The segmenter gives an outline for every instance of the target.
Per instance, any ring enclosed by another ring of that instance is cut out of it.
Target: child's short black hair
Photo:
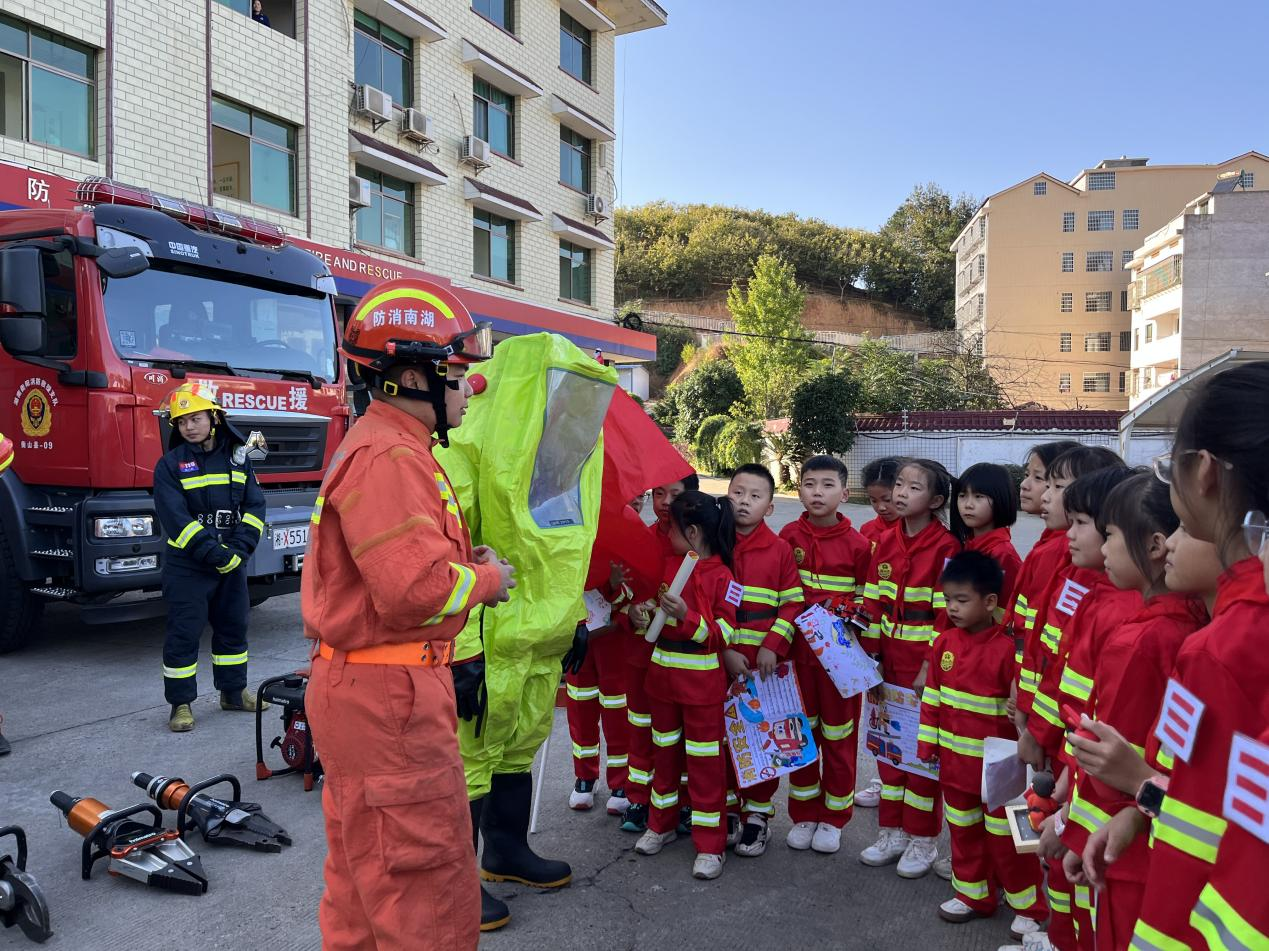
[[[1151,564],[1148,552],[1149,541],[1156,533],[1168,537],[1179,527],[1179,519],[1171,504],[1169,487],[1154,476],[1153,472],[1138,469],[1130,477],[1117,485],[1109,494],[1102,506],[1097,522],[1097,529],[1106,537],[1108,526],[1113,525],[1122,533],[1128,552],[1143,576],[1153,581],[1159,581],[1151,575],[1155,569]]]
[[[1076,479],[1100,469],[1111,468],[1127,469],[1127,465],[1119,455],[1105,447],[1080,445],[1058,455],[1046,468],[1046,474],[1049,482],[1056,478],[1067,478]]]
[[[892,488],[904,461],[901,457],[890,456],[879,458],[871,461],[864,466],[861,475],[863,485],[865,489],[875,485]]]
[[[901,460],[900,472],[903,468],[913,467],[922,471],[932,495],[942,496],[943,502],[933,513],[942,512],[952,498],[953,480],[950,474],[942,464],[933,460],[918,458],[910,458]]]
[[[1039,458],[1047,473],[1049,468],[1057,457],[1070,450],[1080,448],[1081,444],[1072,440],[1059,440],[1051,442],[1038,444],[1030,449],[1027,455],[1027,463],[1033,455]]]
[[[953,489],[955,495],[965,492],[977,493],[988,497],[992,506],[992,526],[996,528],[1012,526],[1016,523],[1018,506],[1017,492],[1012,478],[1004,467],[993,463],[979,463],[969,467],[955,482]],[[954,504],[950,508],[950,523],[953,533],[964,541],[972,535],[972,531],[964,523],[960,515],[958,505]]]
[[[685,491],[699,491],[699,476],[695,471],[677,480],[683,484]]]
[[[980,596],[994,595],[999,596],[1003,590],[1004,580],[1004,573],[998,561],[994,558],[981,552],[972,550],[962,550],[947,561],[940,578],[940,585],[944,586],[949,583],[969,585]]]
[[[848,469],[840,460],[833,456],[820,454],[809,457],[803,464],[801,470],[801,476],[804,477],[808,472],[817,471],[831,471],[837,475],[843,487],[847,486],[848,474]]]
[[[1068,517],[1078,514],[1085,514],[1100,524],[1102,509],[1113,489],[1133,475],[1135,471],[1122,465],[1115,467],[1104,467],[1080,476],[1067,486],[1063,494],[1063,504]]]
[[[742,475],[750,475],[758,477],[762,479],[768,484],[770,496],[774,499],[775,491],[775,481],[770,471],[766,467],[756,463],[749,463],[740,466],[733,472],[731,478]]]

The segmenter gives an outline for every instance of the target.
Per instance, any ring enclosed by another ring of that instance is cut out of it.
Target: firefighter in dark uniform
[[[192,702],[197,695],[196,672],[200,637],[209,620],[212,628],[213,683],[219,691],[222,710],[256,711],[256,698],[247,688],[247,620],[249,604],[245,566],[264,533],[265,501],[249,460],[247,443],[227,422],[211,388],[199,383],[184,383],[169,395],[164,411],[172,426],[168,452],[155,465],[154,490],[157,513],[168,543],[163,563],[163,595],[168,604],[168,621],[163,653],[164,690],[171,709],[169,727],[174,733],[193,730]]]

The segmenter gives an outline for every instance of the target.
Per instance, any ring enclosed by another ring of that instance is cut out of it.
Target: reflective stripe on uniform
[[[608,696],[601,693],[599,697],[602,709],[622,709],[626,707],[626,694]]]
[[[856,589],[856,579],[851,576],[839,576],[817,573],[806,570],[799,570],[799,577],[805,586],[813,590],[837,593],[854,593]]]
[[[658,647],[653,651],[652,662],[664,667],[688,670],[711,670],[718,669],[719,663],[717,653],[701,654],[690,654],[675,652]]]
[[[742,594],[742,604],[747,602],[772,607],[777,606],[779,601],[779,593],[774,589],[745,585]]]
[[[678,802],[678,790],[676,789],[666,794],[659,793],[654,789],[651,793],[651,803],[654,808],[667,809],[677,806]]]
[[[708,626],[703,617],[698,622],[698,626],[691,636],[690,641],[697,643],[703,643],[708,639],[709,631]]]
[[[596,699],[600,696],[598,687],[583,687],[572,684],[566,684],[566,690],[568,698],[573,701],[582,702]]]
[[[843,724],[829,724],[821,720],[820,725],[820,729],[823,739],[829,742],[838,742],[849,738],[853,733],[855,728],[855,724],[853,720],[847,722]]]
[[[963,828],[971,827],[982,821],[984,816],[982,809],[978,807],[966,809],[956,808],[945,802],[944,807],[944,813],[950,825]]]
[[[804,600],[804,593],[801,586],[795,588],[785,589],[778,592],[778,601],[781,606],[791,603],[796,603]]]
[[[637,713],[627,707],[627,720],[630,725],[639,728],[651,728],[651,715],[646,713]]]
[[[244,651],[240,653],[225,655],[212,654],[212,663],[216,666],[231,666],[245,664],[248,662],[248,652]]]
[[[917,743],[929,743],[937,746],[939,740],[938,729],[932,725],[923,722],[918,724]]]
[[[230,485],[230,475],[226,473],[214,473],[184,478],[179,480],[183,489],[189,491],[216,485]]]
[[[989,814],[984,814],[984,820],[986,831],[990,834],[1000,836],[1007,838],[1011,838],[1011,834],[1008,819],[1003,817],[996,817]]]
[[[770,816],[774,816],[775,812],[774,806],[771,801],[759,801],[746,799],[744,803],[744,809],[747,813]]]
[[[1006,706],[1007,702],[1004,698],[989,697],[970,693],[949,687],[944,685],[940,691],[939,702],[944,706],[963,711],[992,716],[1007,716]]]
[[[715,828],[719,827],[721,820],[721,812],[706,812],[693,809],[691,815],[692,825],[704,828]]]
[[[1190,925],[1205,937],[1210,948],[1228,949],[1232,951],[1249,951],[1269,947],[1269,934],[1259,931],[1240,914],[1209,882],[1201,893],[1190,917]]]
[[[895,785],[887,785],[883,784],[881,794],[882,800],[901,802],[904,797],[904,787]]]
[[[243,513],[241,516],[241,522],[254,528],[262,535],[264,530],[264,522],[256,516],[250,513]]]
[[[1068,664],[1064,669],[1060,681],[1060,689],[1068,695],[1085,702],[1089,699],[1093,686],[1093,679],[1077,672]]]
[[[982,758],[984,754],[984,740],[980,738],[966,737],[955,734],[948,730],[942,728],[938,729],[938,745],[942,748],[961,755],[977,758]]]
[[[1051,624],[1046,623],[1041,632],[1041,640],[1044,646],[1052,653],[1057,654],[1059,650],[1060,643],[1062,638],[1062,633],[1061,629]]]
[[[710,741],[706,742],[700,741],[687,740],[685,743],[687,755],[693,757],[715,757],[720,755],[720,745],[718,741]]]
[[[460,614],[467,610],[471,594],[474,589],[476,578],[476,574],[474,569],[466,565],[455,563],[449,563],[450,567],[455,571],[457,578],[448,598],[440,613],[425,621],[421,626],[428,626],[441,623],[445,618]]]
[[[607,758],[607,766],[610,768],[623,768],[628,766],[628,757],[625,753],[621,755],[609,755]]]
[[[583,746],[575,742],[572,745],[572,753],[575,758],[584,759],[599,756],[599,746]]]
[[[163,666],[163,677],[170,679],[182,679],[191,678],[196,675],[197,663],[184,667],[170,667],[166,665]]]
[[[1164,801],[1159,817],[1154,824],[1156,839],[1204,862],[1214,863],[1221,839],[1227,826],[1227,820],[1195,808],[1169,795]]]
[[[1136,924],[1129,947],[1130,951],[1192,951],[1188,945],[1171,937],[1156,929],[1139,919]]]
[[[1048,897],[1049,904],[1053,912],[1060,914],[1070,915],[1071,911],[1071,907],[1070,892],[1057,891],[1046,884],[1046,890]]]
[[[682,738],[682,730],[678,729],[664,732],[653,729],[653,740],[655,745],[663,747],[668,747],[676,745]]]
[[[217,567],[217,571],[222,574],[228,574],[235,570],[242,562],[241,557],[237,554],[233,554],[227,564]]]
[[[820,794],[820,787],[819,782],[809,786],[798,786],[790,784],[788,795],[790,799],[801,801],[809,801],[818,798]]]
[[[184,549],[198,532],[203,530],[203,526],[197,521],[191,521],[184,527],[175,539],[169,538],[167,544],[178,549]]]
[[[321,519],[321,513],[325,500],[324,496],[318,496],[316,500],[311,518],[311,524],[319,524]]]
[[[1112,819],[1110,814],[1080,796],[1078,783],[1072,793],[1069,808],[1069,820],[1076,823],[1091,833],[1095,832]]]
[[[770,632],[778,635],[787,642],[791,643],[795,633],[795,629],[792,623],[786,619],[782,618],[777,618],[772,624]]]
[[[910,789],[905,788],[903,794],[903,799],[904,805],[924,812],[933,812],[934,806],[934,798],[921,796],[916,794]]]
[[[845,811],[853,807],[854,803],[854,792],[852,791],[845,796],[836,796],[825,793],[824,800],[825,808],[830,811],[840,812]]]
[[[1010,892],[1006,889],[1004,890],[1007,901],[1011,908],[1020,911],[1030,908],[1035,905],[1038,899],[1038,889],[1033,885],[1019,892]]]
[[[988,884],[985,880],[971,882],[960,879],[953,874],[952,882],[954,890],[968,897],[973,900],[984,901],[988,899],[990,895]]]
[[[1041,679],[1040,673],[1030,670],[1024,666],[1020,670],[1018,682],[1019,688],[1030,693],[1035,693],[1039,686]]]
[[[1033,712],[1037,713],[1040,717],[1051,725],[1061,729],[1066,729],[1060,716],[1057,704],[1055,700],[1042,691],[1037,690],[1032,703]]]
[[[629,782],[636,785],[649,785],[652,780],[652,773],[636,767],[630,767],[628,775]]]

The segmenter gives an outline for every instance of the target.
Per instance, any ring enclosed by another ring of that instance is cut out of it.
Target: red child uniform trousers
[[[1012,739],[1018,735],[1005,709],[1014,675],[1013,642],[1002,625],[974,634],[952,626],[936,638],[929,654],[929,671],[922,695],[917,755],[923,759],[938,758],[941,785],[952,845],[953,886],[958,898],[983,915],[994,914],[1002,887],[1009,905],[1018,914],[1041,921],[1049,914],[1041,890],[1042,871],[1032,856],[1017,854],[1003,807],[988,811],[981,794],[985,738],[994,737]]]
[[[651,706],[654,759],[649,830],[663,834],[677,827],[680,779],[686,764],[687,787],[691,802],[692,838],[698,853],[722,855],[727,834],[722,819],[726,795],[727,772],[721,748],[724,737],[724,705],[727,683],[719,654],[733,636],[736,604],[740,602],[741,588],[717,555],[699,560],[681,596],[689,608],[683,621],[668,620],[655,644],[647,674],[646,687]],[[666,584],[672,579],[678,565],[667,566]]]
[[[1016,593],[1013,605],[1012,624],[1015,643],[1015,660],[1018,671],[1017,708],[1024,714],[1030,714],[1034,694],[1039,685],[1039,672],[1042,623],[1040,616],[1049,587],[1054,578],[1069,567],[1069,547],[1064,531],[1046,528],[1023,563],[1016,586]]]
[[[965,549],[979,552],[996,560],[1004,574],[1004,580],[998,603],[996,620],[1007,624],[1013,602],[1013,595],[1021,573],[1022,561],[1012,541],[1010,527],[1001,527],[990,530],[982,535],[971,538],[965,542]]]
[[[626,685],[629,679],[626,655],[634,646],[627,611],[633,595],[628,586],[623,585],[616,591],[600,589],[609,602],[612,613],[611,629],[597,637],[592,633],[582,667],[575,673],[566,673],[567,712],[575,775],[578,780],[594,781],[598,779],[601,722],[606,748],[606,784],[610,791],[623,790],[627,782],[629,729],[627,713]]]
[[[747,535],[737,534],[733,556],[733,572],[743,591],[741,604],[736,611],[736,624],[732,640],[727,646],[743,655],[751,670],[755,668],[758,650],[763,647],[770,649],[783,661],[790,653],[796,632],[792,621],[802,610],[802,589],[791,547],[762,521]],[[754,814],[770,817],[774,815],[773,797],[779,786],[779,779],[765,781],[743,789],[738,787],[732,762],[728,758],[729,781],[727,803],[730,812],[739,808],[743,816]]]
[[[908,537],[901,518],[892,530],[882,536],[873,555],[865,591],[865,610],[872,623],[861,643],[872,652],[881,654],[884,681],[909,689],[917,677],[934,638],[936,620],[946,605],[938,582],[945,564],[962,546],[936,518],[914,536]],[[939,835],[942,823],[942,804],[937,781],[905,772],[878,758],[877,765],[882,788],[878,819],[881,828],[900,828],[911,836],[932,837]]]
[[[1160,816],[1153,824],[1153,845],[1142,908],[1130,948],[1172,950],[1199,947],[1204,939],[1191,923],[1191,913],[1209,881],[1219,878],[1228,892],[1229,886],[1217,860],[1229,822],[1225,817],[1226,781],[1235,733],[1256,737],[1269,727],[1269,657],[1264,636],[1269,620],[1269,598],[1265,593],[1262,564],[1254,557],[1236,564],[1221,577],[1211,623],[1183,643],[1148,750],[1148,758],[1173,771]],[[1262,909],[1264,901],[1264,877],[1262,873],[1244,887],[1258,889]]]
[[[790,774],[789,805],[790,818],[795,822],[823,822],[841,829],[849,820],[853,811],[857,761],[857,726],[861,709],[861,695],[843,699],[800,633],[794,637],[793,657],[804,704],[821,751],[821,759]],[[852,526],[850,520],[839,514],[834,525],[824,528],[813,526],[805,512],[798,520],[783,527],[780,536],[791,545],[806,606],[821,603],[848,613],[859,599],[870,559],[871,544]]]

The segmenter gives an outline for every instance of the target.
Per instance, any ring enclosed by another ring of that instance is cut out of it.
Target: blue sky
[[[935,181],[949,191],[983,197],[1043,169],[1064,180],[1107,157],[1148,156],[1154,164],[1221,161],[1251,149],[1269,153],[1269,75],[1264,68],[1269,5],[1256,2],[1226,6],[1190,2],[1106,3],[1065,7],[1022,0],[960,4],[929,0],[883,3],[817,0],[664,0],[670,25],[617,40],[618,203],[630,205],[657,199],[721,203],[815,216],[843,226],[877,228],[918,182]]]

